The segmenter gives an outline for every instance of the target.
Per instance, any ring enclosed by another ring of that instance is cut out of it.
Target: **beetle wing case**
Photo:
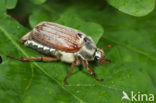
[[[83,43],[82,37],[81,39],[78,35],[80,32],[80,31],[74,29],[58,24],[50,22],[43,22],[39,24],[33,29],[31,33],[32,39],[33,39],[39,42],[52,48],[54,48],[58,50],[69,52],[77,52],[81,47]]]

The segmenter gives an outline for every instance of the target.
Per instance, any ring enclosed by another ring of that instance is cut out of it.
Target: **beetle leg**
[[[111,64],[112,61],[108,59],[105,59],[106,62],[110,62]]]
[[[105,59],[102,63],[103,66],[106,62],[106,61]]]
[[[87,71],[88,69],[97,81],[103,81],[103,79],[99,79],[97,78],[95,73],[88,65],[88,64],[87,60],[83,60],[84,65],[87,69]]]
[[[55,57],[38,57],[26,58],[18,59],[12,56],[8,55],[7,57],[20,61],[24,61],[22,62],[34,60],[34,61],[38,60],[36,61],[46,61],[44,62],[56,61],[58,59]]]
[[[67,85],[68,85],[67,80],[70,75],[71,75],[74,68],[77,62],[77,57],[72,64],[71,67],[70,71],[66,77],[64,79],[64,84]]]
[[[108,59],[106,59],[102,62],[102,66],[103,65],[107,62],[111,63],[112,61]]]

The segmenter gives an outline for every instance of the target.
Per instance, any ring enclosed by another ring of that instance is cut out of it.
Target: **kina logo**
[[[123,95],[121,99],[121,101],[127,100],[130,101],[145,101],[149,102],[154,101],[154,99],[155,95],[150,93],[148,94],[139,92],[135,93],[132,91],[131,91],[129,96],[124,90],[122,93]]]

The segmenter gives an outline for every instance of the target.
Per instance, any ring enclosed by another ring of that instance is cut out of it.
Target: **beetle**
[[[110,60],[105,59],[105,55],[104,50],[97,48],[95,43],[92,39],[92,38],[88,36],[84,33],[78,30],[65,26],[51,22],[47,22],[45,21],[40,23],[30,32],[29,32],[20,39],[20,42],[24,44],[26,46],[34,49],[48,56],[40,57],[35,57],[18,59],[12,56],[8,55],[8,57],[21,61],[29,61],[34,60],[34,61],[38,60],[42,61],[49,62],[60,60],[64,62],[71,63],[71,67],[70,71],[64,79],[64,83],[67,84],[67,79],[71,74],[75,66],[77,65],[77,66],[82,64],[86,67],[87,71],[88,69],[97,81],[103,81],[103,79],[99,79],[97,78],[95,73],[88,65],[88,61],[94,61],[94,60],[102,63],[103,64],[107,63],[105,62]]]

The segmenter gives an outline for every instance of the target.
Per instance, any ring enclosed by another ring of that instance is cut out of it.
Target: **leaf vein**
[[[53,80],[67,92],[73,96],[73,97],[79,101],[81,102],[79,103],[84,103],[84,101],[77,96],[75,95],[61,84],[59,81],[49,75],[48,72],[47,72],[41,67],[36,63],[34,61],[33,64],[41,70],[46,76],[52,80]],[[21,48],[9,34],[2,26],[0,26],[0,30],[4,33],[7,38],[11,40],[10,41],[14,44],[12,45],[16,45],[14,46],[19,50],[27,57],[29,57],[27,53]]]

